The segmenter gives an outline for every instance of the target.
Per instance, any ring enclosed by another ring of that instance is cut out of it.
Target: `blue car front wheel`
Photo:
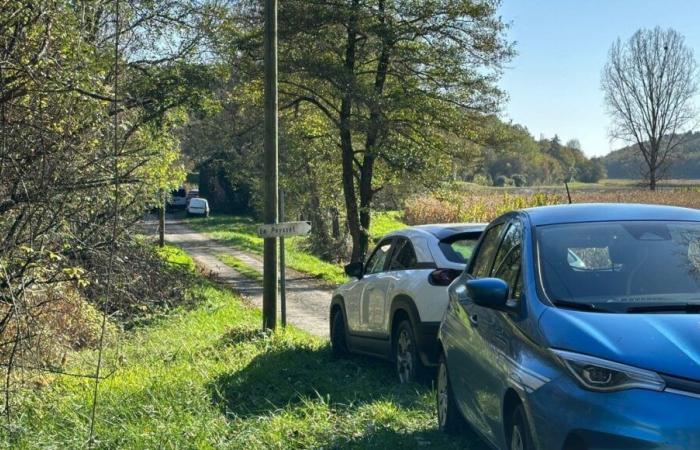
[[[512,415],[510,432],[509,435],[509,450],[532,450],[534,449],[526,416],[522,405],[518,405],[513,411]]]
[[[441,431],[450,434],[456,434],[463,430],[464,422],[463,417],[457,407],[449,378],[445,356],[441,352],[439,360],[437,379],[437,390],[436,394],[437,398],[438,424]]]

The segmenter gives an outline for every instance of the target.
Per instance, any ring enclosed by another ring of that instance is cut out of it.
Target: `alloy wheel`
[[[399,377],[400,383],[406,383],[412,381],[414,372],[413,344],[410,336],[407,330],[402,329],[398,335],[396,356],[397,372]]]
[[[525,446],[524,445],[524,440],[519,426],[517,425],[513,427],[510,446],[510,450],[524,450]]]
[[[437,387],[438,395],[438,419],[440,427],[444,428],[447,420],[449,400],[447,373],[446,364],[440,363],[438,371]]]

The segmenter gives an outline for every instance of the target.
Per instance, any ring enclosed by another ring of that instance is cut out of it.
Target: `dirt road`
[[[190,254],[204,272],[215,274],[219,280],[238,292],[259,308],[262,308],[262,286],[260,282],[246,277],[217,258],[217,254],[228,254],[237,258],[261,273],[263,269],[262,257],[241,251],[213,240],[206,235],[192,230],[176,219],[166,220],[166,241],[180,247]],[[328,308],[331,297],[332,288],[316,279],[287,268],[287,322],[320,337],[329,337],[329,319]]]

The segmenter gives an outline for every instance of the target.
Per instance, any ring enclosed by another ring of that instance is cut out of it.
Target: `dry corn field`
[[[413,197],[406,202],[404,210],[404,221],[411,225],[430,223],[476,222],[488,222],[500,215],[511,210],[537,206],[563,204],[568,202],[566,195],[541,192],[532,194],[516,194],[506,193],[476,194],[462,193],[450,194],[442,193],[437,195]],[[572,191],[572,201],[576,203],[642,203],[680,206],[700,209],[700,190],[693,188],[680,188],[652,192],[643,190],[589,191]]]

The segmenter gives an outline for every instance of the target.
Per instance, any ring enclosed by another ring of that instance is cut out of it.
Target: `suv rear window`
[[[466,264],[469,260],[481,234],[481,232],[467,232],[454,235],[440,241],[439,246],[442,252],[449,261],[462,264]]]

